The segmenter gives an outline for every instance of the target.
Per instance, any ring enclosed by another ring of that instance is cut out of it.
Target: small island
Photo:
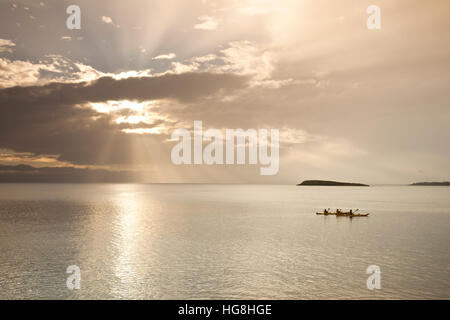
[[[369,187],[369,185],[358,183],[338,182],[334,181],[320,180],[306,180],[296,186],[358,186]]]
[[[447,182],[420,182],[412,183],[411,186],[450,186],[450,182],[446,181]]]

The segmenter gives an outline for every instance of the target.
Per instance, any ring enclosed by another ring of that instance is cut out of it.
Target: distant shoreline
[[[450,186],[450,182],[446,181],[447,182],[418,182],[410,184],[410,186]]]
[[[296,186],[356,186],[369,187],[369,185],[365,184],[358,183],[340,182],[335,181],[319,180],[306,180]]]

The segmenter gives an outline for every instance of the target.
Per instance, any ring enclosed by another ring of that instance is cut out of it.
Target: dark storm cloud
[[[51,154],[60,155],[59,160],[77,164],[132,164],[134,159],[133,149],[138,141],[146,137],[126,134],[119,130],[126,128],[124,124],[116,124],[111,115],[101,114],[89,108],[78,107],[84,103],[126,99],[133,100],[171,99],[183,102],[195,103],[196,99],[221,92],[226,93],[245,86],[246,78],[233,75],[202,73],[188,73],[178,75],[170,74],[154,77],[129,78],[118,80],[108,77],[101,78],[93,82],[75,83],[52,83],[44,86],[14,87],[0,90],[0,148],[10,149],[19,152],[31,152],[35,154]],[[138,124],[126,125],[127,128],[147,128],[160,125],[160,119],[151,124]]]
[[[139,177],[136,173],[129,171],[122,171],[96,170],[70,167],[49,167],[37,168],[26,165],[20,165],[12,166],[0,165],[0,182],[84,182],[124,182],[139,181]]]
[[[168,74],[152,77],[134,77],[118,80],[111,77],[103,77],[91,82],[73,83],[53,83],[43,86],[16,87],[0,90],[0,103],[5,104],[30,103],[37,105],[56,103],[67,104],[78,104],[86,102],[100,102],[110,100],[137,100],[174,99],[187,102],[221,91],[225,92],[235,90],[243,87],[249,78],[230,74],[196,73],[185,73],[183,74]]]

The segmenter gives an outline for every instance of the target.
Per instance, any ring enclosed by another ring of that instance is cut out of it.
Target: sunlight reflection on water
[[[239,299],[384,298],[449,298],[450,272],[449,235],[450,227],[450,188],[373,187],[369,188],[303,188],[288,186],[202,185],[66,184],[60,185],[38,184],[0,184],[0,247],[2,254],[0,262],[0,298],[90,298],[99,299],[122,298],[176,299],[229,298]],[[372,212],[371,217],[358,219],[317,216],[313,213],[326,207],[359,208]],[[382,272],[382,291],[369,291],[366,287],[366,267],[373,264],[380,265]],[[65,286],[67,265],[79,265],[82,275],[82,290],[70,292]]]

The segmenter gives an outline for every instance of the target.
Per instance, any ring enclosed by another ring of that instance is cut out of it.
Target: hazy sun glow
[[[133,134],[161,134],[167,132],[167,128],[161,127],[155,127],[151,128],[146,128],[128,129],[123,129],[122,132]]]
[[[149,123],[149,119],[145,116],[139,115],[132,115],[134,116],[123,117],[123,116],[116,119],[115,121],[117,124],[126,123],[134,124],[141,123]]]
[[[140,124],[150,125],[159,120],[170,121],[151,109],[157,104],[157,101],[144,101],[142,102],[134,100],[133,101],[127,100],[122,100],[120,101],[108,101],[104,103],[90,103],[90,107],[100,113],[110,114],[114,117],[116,113],[117,115],[113,121],[117,124],[128,124],[133,125]],[[143,127],[145,128],[128,128],[122,129],[122,132],[133,134],[159,134],[167,132],[169,130],[163,126],[156,126],[151,128]],[[121,111],[127,111],[128,115],[120,115]]]
[[[90,107],[100,113],[109,113],[121,110],[127,109],[132,110],[138,112],[143,112],[144,108],[152,105],[155,101],[147,101],[143,102],[126,100],[119,101],[110,101],[99,103],[90,103]]]

